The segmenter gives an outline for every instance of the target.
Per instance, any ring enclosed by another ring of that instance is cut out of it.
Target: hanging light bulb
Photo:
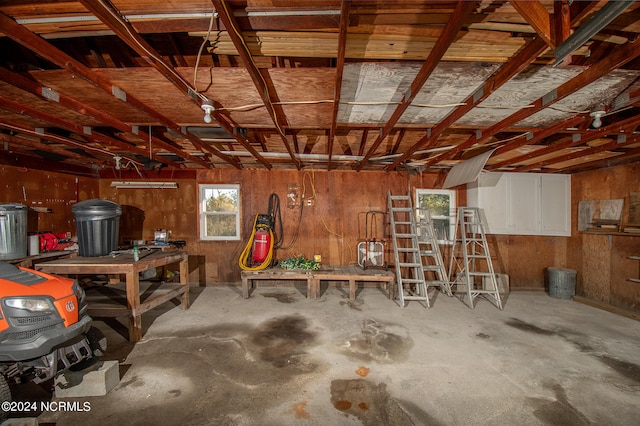
[[[601,110],[599,111],[595,111],[589,114],[592,118],[593,117],[592,127],[594,128],[598,128],[602,126],[602,122],[601,118],[605,113],[606,112]]]
[[[113,158],[115,162],[115,168],[116,170],[120,170],[121,168],[121,163],[122,157],[117,155],[113,157]]]
[[[201,109],[205,112],[204,119],[203,117],[204,122],[208,124],[212,122],[212,118],[211,115],[212,113],[215,109],[211,102],[212,101],[207,100],[201,104]]]

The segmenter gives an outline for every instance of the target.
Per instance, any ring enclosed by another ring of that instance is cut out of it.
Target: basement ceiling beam
[[[359,172],[364,165],[371,157],[382,142],[390,133],[415,98],[446,52],[457,36],[466,20],[476,8],[476,2],[462,0],[458,2],[448,22],[423,65],[412,82],[407,94],[405,93],[401,102],[395,109],[364,157],[357,169]]]
[[[327,170],[331,170],[331,160],[337,124],[337,118],[340,105],[342,81],[345,61],[346,43],[347,39],[350,13],[349,12],[350,1],[342,1],[340,15],[339,33],[338,44],[338,49],[336,65],[336,76],[334,84],[334,101],[331,121],[328,139],[328,148],[327,146],[328,155]]]
[[[358,152],[359,157],[364,155],[364,151],[366,144],[368,138],[369,128],[364,128],[362,132],[362,135]]]
[[[112,153],[101,148],[97,148],[83,143],[80,141],[51,133],[46,131],[42,128],[36,128],[13,122],[9,120],[4,120],[0,123],[0,127],[12,131],[16,131],[34,136],[43,139],[64,144],[77,149],[82,149],[89,153],[96,153],[97,157],[107,158],[109,162],[112,161]],[[143,164],[137,160],[129,158],[129,160],[139,165]],[[41,150],[46,151],[44,147]],[[85,161],[88,159],[85,156]],[[108,163],[102,163],[103,165]]]
[[[79,0],[81,4],[97,17],[115,33],[122,41],[139,54],[147,62],[176,87],[188,98],[195,102],[199,108],[207,99],[193,87],[170,65],[165,62],[157,51],[125,20],[117,9],[101,0],[95,1]],[[203,152],[208,151],[236,167],[241,168],[240,163],[200,140],[197,136],[175,123],[168,127],[175,132],[184,136]],[[231,134],[233,128],[225,128]],[[245,141],[238,139],[244,145]]]
[[[628,126],[632,126],[637,125],[640,118],[633,117],[618,123],[617,123],[587,132],[574,134],[563,138],[552,144],[531,152],[513,158],[509,160],[510,164],[514,165],[528,160],[564,149],[584,144],[588,142],[605,136],[609,134],[616,133],[623,131]],[[495,170],[500,164],[488,166],[487,170]]]
[[[28,105],[5,99],[0,98],[0,107],[34,118],[41,121],[50,123],[57,127],[77,134],[89,141],[96,144],[101,143],[115,145],[124,150],[129,151],[148,158],[149,156],[146,151],[130,144],[97,132],[89,128],[63,120],[53,115],[42,112]],[[117,155],[104,148],[100,148],[104,154],[109,154],[113,157]],[[76,145],[75,148],[88,149],[88,145]],[[170,161],[159,158],[157,160],[168,164]],[[171,162],[171,163],[179,166],[177,163]]]
[[[628,43],[613,51],[610,55],[591,67],[586,69],[575,77],[530,104],[530,107],[521,109],[483,131],[475,133],[464,142],[459,144],[451,150],[429,160],[425,165],[429,166],[444,160],[450,159],[455,155],[465,149],[486,140],[497,133],[523,120],[572,94],[637,57],[640,53],[640,43],[632,44]]]
[[[554,47],[565,41],[571,35],[571,10],[569,0],[558,0],[553,2],[554,9],[553,20],[553,27],[552,38]]]
[[[570,153],[537,163],[533,165],[529,165],[522,168],[526,171],[547,166],[572,160],[578,158],[585,157],[609,150],[615,150],[630,145],[638,143],[640,140],[640,135],[633,136],[625,134],[618,134],[612,142],[588,148],[574,153]],[[514,170],[518,173],[521,169],[519,168]],[[621,156],[625,156],[624,152]]]
[[[179,126],[132,95],[108,81],[100,77],[90,69],[66,54],[35,34],[18,24],[13,20],[0,12],[0,31],[18,43],[28,48],[34,52],[64,69],[72,73],[80,76],[120,100],[142,111],[155,118],[168,127],[180,129]],[[201,165],[206,168],[211,168],[212,164],[206,162],[181,150],[180,156]]]
[[[510,0],[510,3],[514,8],[527,22],[544,41],[552,48],[555,48],[554,29],[552,25],[552,17],[543,5],[538,0]]]
[[[563,131],[569,127],[573,127],[587,120],[587,116],[581,115],[579,116],[575,116],[542,130],[532,133],[528,133],[515,139],[495,150],[492,156],[498,156],[505,153],[519,148],[525,145],[532,145],[539,141]],[[508,167],[514,164],[513,159],[509,159],[498,163],[486,166],[485,167],[486,170],[493,170]]]
[[[410,158],[414,153],[420,149],[429,149],[435,145],[440,135],[459,119],[470,111],[487,98],[499,88],[525,68],[539,56],[543,52],[549,47],[546,44],[540,37],[536,37],[525,45],[523,48],[497,71],[477,90],[463,102],[463,105],[457,107],[415,144],[407,150],[390,165],[385,168],[385,170],[392,170],[396,167]]]
[[[599,159],[577,165],[573,165],[565,168],[555,169],[554,172],[559,173],[579,173],[599,169],[605,167],[611,167],[632,162],[640,161],[640,147],[637,147],[625,152],[622,156],[611,157],[607,158]]]
[[[218,112],[214,111],[213,115],[215,120],[219,123],[222,128],[226,130],[234,137],[236,141],[240,142],[243,147],[249,152],[262,164],[268,169],[272,169],[272,164],[267,161],[251,144],[249,140],[238,131],[239,126],[231,120],[231,118],[225,115]]]
[[[19,148],[24,147],[28,147],[37,150],[49,152],[54,154],[79,160],[85,163],[87,162],[87,157],[72,151],[50,144],[46,144],[20,136],[14,136],[0,132],[0,141],[8,143]],[[93,162],[103,166],[109,165],[109,162],[105,160],[100,160],[96,158]],[[68,146],[72,146],[77,147],[77,145],[68,144]],[[23,151],[28,152],[28,150],[24,150]],[[58,141],[60,143],[64,142]]]
[[[624,132],[630,128],[635,129],[640,123],[640,117],[637,116],[591,131],[582,134],[575,137],[569,137],[542,149],[532,152],[533,155],[527,159],[545,155],[550,153],[557,152],[562,149],[578,146],[611,134],[629,134],[629,140],[632,132]],[[521,172],[525,172],[537,168],[556,163],[558,157],[523,166],[517,168],[516,171]]]
[[[138,132],[131,126],[91,106],[46,87],[42,86],[38,83],[19,74],[11,72],[1,67],[0,68],[0,80],[4,81],[20,89],[46,100],[59,103],[61,106],[85,115],[90,116],[114,128],[131,135],[139,137]],[[138,154],[146,157],[150,156],[149,152],[138,148],[115,139],[113,143],[118,144],[124,149],[130,149]],[[151,159],[165,163],[180,169],[182,165],[173,161],[158,156],[154,153],[151,153]],[[175,150],[174,147],[168,146],[162,141],[152,136],[152,141],[159,147],[163,147],[169,150]],[[182,157],[182,151],[176,151],[175,154]]]
[[[219,18],[228,30],[228,33],[246,68],[270,116],[273,121],[286,149],[295,165],[298,170],[301,168],[300,163],[296,158],[287,139],[285,132],[285,127],[288,127],[286,121],[286,117],[282,108],[280,105],[274,105],[274,101],[279,102],[272,83],[268,82],[270,78],[267,70],[263,73],[257,66],[243,38],[240,27],[232,12],[228,10],[225,0],[211,0],[218,14]]]

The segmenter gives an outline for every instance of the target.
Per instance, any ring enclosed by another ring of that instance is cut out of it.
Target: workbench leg
[[[129,342],[138,342],[142,336],[142,331],[141,314],[139,313],[140,307],[140,299],[139,278],[137,272],[131,271],[126,274],[126,284],[127,304],[130,311],[129,324]]]
[[[249,287],[250,283],[248,277],[244,277],[243,275],[242,280],[242,288],[243,298],[249,298],[249,294],[250,290]]]
[[[320,288],[320,280],[312,276],[308,278],[307,279],[307,298],[315,300],[319,298]]]
[[[181,261],[179,266],[180,270],[179,275],[180,273],[180,285],[185,286],[184,290],[181,300],[181,307],[185,310],[189,308],[190,300],[189,289],[190,291],[189,284],[189,279],[188,275],[189,273],[188,261],[189,260],[185,259]]]
[[[356,298],[356,280],[354,279],[350,279],[349,282],[349,297],[351,302],[354,302]]]

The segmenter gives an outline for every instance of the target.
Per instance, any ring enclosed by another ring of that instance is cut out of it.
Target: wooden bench
[[[312,299],[318,299],[320,295],[320,287],[321,281],[345,281],[349,282],[349,299],[354,302],[358,282],[373,282],[382,283],[389,292],[389,297],[393,299],[393,290],[395,282],[395,275],[389,271],[378,269],[364,269],[354,266],[324,266],[318,270],[287,270],[276,268],[272,268],[255,271],[241,271],[243,298],[249,298],[251,292],[256,286],[256,280],[270,280],[274,281],[283,280],[291,280],[306,281],[307,285],[307,298]]]

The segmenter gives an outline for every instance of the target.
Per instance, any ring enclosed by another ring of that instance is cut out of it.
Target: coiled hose
[[[256,231],[256,226],[259,215],[256,215],[252,232],[247,244],[241,254],[239,258],[238,264],[241,269],[251,271],[261,270],[266,268],[270,265],[273,255],[274,241],[274,237],[273,232],[269,227],[270,241],[269,250],[267,255],[264,261],[259,265],[253,267],[249,266],[250,264],[249,258],[251,254],[252,249]]]

